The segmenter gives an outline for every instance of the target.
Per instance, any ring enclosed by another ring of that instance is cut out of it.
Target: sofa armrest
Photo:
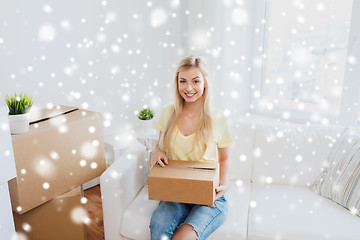
[[[133,201],[146,182],[147,174],[146,176],[145,147],[139,143],[136,142],[127,149],[120,157],[121,158],[117,160],[100,176],[100,183],[102,198],[103,215],[105,239],[110,240],[121,239],[120,230],[122,215],[127,206]]]

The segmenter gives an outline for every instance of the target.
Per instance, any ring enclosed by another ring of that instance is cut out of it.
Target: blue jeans
[[[198,236],[198,240],[204,240],[224,222],[228,211],[228,205],[224,195],[221,198],[215,201],[215,207],[205,206],[207,205],[201,205],[181,203],[160,201],[159,205],[152,214],[150,225],[151,239],[154,240],[162,240],[171,239],[175,231],[184,224],[187,224],[193,227]]]

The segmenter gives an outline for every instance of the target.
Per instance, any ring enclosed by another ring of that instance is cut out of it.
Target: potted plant
[[[153,111],[149,108],[146,108],[142,109],[139,113],[138,118],[141,120],[149,120],[153,119],[154,115]]]
[[[20,93],[22,94],[16,94],[15,92],[15,94],[11,96],[7,95],[6,94],[4,99],[7,106],[9,110],[8,114],[11,134],[17,134],[24,133],[29,131],[29,118],[30,120],[29,112],[34,102],[32,98],[26,94]]]
[[[141,121],[143,126],[146,128],[151,128],[153,124],[154,112],[149,108],[144,108],[139,112],[138,117]]]

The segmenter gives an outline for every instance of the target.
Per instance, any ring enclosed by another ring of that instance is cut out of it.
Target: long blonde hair
[[[193,160],[201,160],[201,158],[204,154],[208,145],[209,141],[212,140],[214,133],[213,127],[214,127],[212,114],[210,106],[209,87],[209,78],[208,74],[207,67],[203,59],[199,57],[195,57],[191,55],[181,60],[178,66],[175,77],[174,85],[175,91],[175,95],[174,108],[162,134],[160,137],[158,145],[160,149],[167,153],[168,155],[172,156],[171,147],[170,148],[172,136],[176,129],[176,127],[179,122],[184,105],[185,101],[180,94],[178,88],[178,81],[179,73],[184,70],[187,70],[193,67],[199,68],[199,69],[203,76],[204,80],[204,91],[202,97],[203,104],[201,110],[199,123],[195,131],[194,139],[195,141],[195,145],[199,151],[195,151],[195,155],[198,159]]]

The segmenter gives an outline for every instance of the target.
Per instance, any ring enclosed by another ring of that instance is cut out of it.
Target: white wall
[[[229,114],[229,118],[236,120],[239,115],[248,111],[249,99],[250,73],[247,68],[251,66],[252,32],[252,17],[253,5],[252,1],[168,1],[164,0],[148,1],[90,1],[86,0],[72,1],[68,0],[51,2],[18,0],[20,1],[4,0],[0,2],[0,94],[18,92],[26,92],[35,97],[35,109],[58,104],[75,106],[104,113],[105,135],[118,134],[129,135],[133,134],[133,129],[138,127],[134,111],[139,110],[145,104],[150,105],[159,115],[163,105],[172,100],[172,92],[174,73],[180,59],[189,54],[201,55],[207,58],[214,84],[213,93],[215,105]],[[246,13],[245,19],[237,19],[233,17],[234,8]],[[207,31],[212,34],[206,36]]]
[[[251,72],[252,58],[254,19],[253,15],[254,9],[254,1],[210,1],[202,0],[200,1],[189,1],[189,8],[191,13],[188,19],[188,52],[207,57],[212,83],[213,83],[212,90],[214,105],[219,109],[223,110],[230,120],[234,121],[249,110],[250,98]]]
[[[26,91],[35,98],[35,108],[42,108],[52,104],[71,105],[102,112],[104,116],[105,134],[133,134],[133,129],[138,127],[135,111],[140,109],[144,104],[150,105],[158,116],[163,105],[172,100],[172,89],[174,72],[180,59],[189,54],[199,55],[207,58],[213,83],[213,98],[215,106],[226,112],[231,120],[236,120],[241,115],[248,112],[254,89],[250,87],[262,75],[252,62],[262,44],[256,39],[262,39],[255,30],[263,27],[262,20],[264,8],[261,1],[237,0],[208,1],[204,0],[190,1],[165,0],[147,1],[89,1],[85,0],[73,1],[68,0],[52,2],[17,0],[19,1],[3,0],[0,5],[0,94]],[[360,15],[354,7],[353,26],[350,35],[349,53],[359,60],[359,32],[354,24]],[[358,61],[355,66],[346,66],[353,71],[345,73],[345,82],[349,89],[354,89],[359,84]],[[348,94],[343,102],[344,117],[349,110],[359,112],[358,95]],[[354,0],[354,6],[359,5],[359,0]]]
[[[60,104],[80,107],[103,112],[106,121],[106,134],[125,131],[126,126],[135,128],[137,124],[129,124],[135,121],[134,111],[138,110],[145,104],[149,105],[159,112],[164,101],[170,98],[167,84],[172,82],[175,65],[183,55],[181,43],[181,6],[165,1],[151,1],[152,5],[148,7],[148,1],[93,1],[84,0],[74,1],[67,0],[46,2],[37,0],[30,1],[22,0],[16,1],[6,0],[0,2],[0,94],[18,92],[26,92],[34,97],[37,108]],[[160,12],[155,17],[151,17],[156,11]]]

